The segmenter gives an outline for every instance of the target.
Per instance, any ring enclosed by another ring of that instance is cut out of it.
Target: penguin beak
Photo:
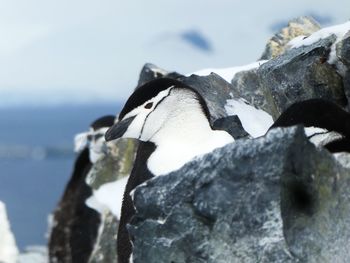
[[[107,130],[105,134],[105,139],[107,142],[113,140],[117,139],[122,137],[127,130],[131,122],[134,120],[135,116],[134,116],[118,122],[116,123]]]

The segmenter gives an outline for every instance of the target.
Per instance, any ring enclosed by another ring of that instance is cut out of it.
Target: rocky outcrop
[[[276,119],[287,107],[296,102],[312,98],[321,98],[333,101],[344,108],[349,108],[350,90],[350,33],[343,34],[322,33],[319,37],[312,34],[319,29],[318,23],[309,18],[303,17],[292,21],[268,42],[262,58],[268,60],[257,63],[255,67],[235,73],[231,83],[215,73],[204,76],[192,75],[186,76],[165,70],[151,64],[146,64],[141,71],[138,86],[157,78],[167,77],[177,79],[197,90],[202,95],[209,107],[212,127],[226,130],[236,139],[234,143],[192,161],[179,170],[167,175],[155,178],[140,186],[134,191],[134,202],[137,212],[128,229],[134,240],[133,258],[135,262],[169,263],[200,262],[348,262],[347,248],[350,241],[350,192],[348,185],[350,173],[350,156],[344,153],[332,155],[325,150],[316,147],[308,141],[301,127],[272,130],[265,136],[253,140],[245,129],[246,125],[239,116],[233,115],[227,110],[228,100],[236,100],[234,106],[240,105],[266,111]],[[120,140],[109,145],[108,154],[94,164],[84,179],[93,195],[103,186],[129,175],[137,146],[134,141]],[[116,238],[119,217],[107,206],[94,205],[101,221],[94,230],[98,232],[88,262],[116,262]]]
[[[114,182],[129,175],[131,171],[137,146],[137,142],[132,140],[117,140],[119,141],[109,143],[109,153],[95,164],[87,176],[87,182],[93,190],[97,190],[106,183]],[[114,215],[108,207],[98,211],[101,213],[101,223],[99,226],[99,232],[92,252],[88,262],[94,263],[95,262],[111,262],[109,263],[117,262],[116,249],[117,232],[119,224],[119,218]],[[115,200],[115,202],[121,202],[121,200]]]
[[[279,116],[288,106],[298,101],[314,98],[326,98],[335,102],[342,106],[346,105],[347,101],[344,93],[342,79],[334,67],[327,62],[331,51],[331,46],[336,40],[334,36],[319,40],[315,43],[308,46],[303,46],[289,50],[280,56],[267,62],[260,67],[257,72],[259,76],[261,86],[260,87],[263,91],[269,107],[269,112],[275,117]]]
[[[300,41],[301,44],[294,47],[286,42],[292,39],[288,38],[283,43],[283,51],[277,56],[269,56],[270,60],[260,66],[259,68],[237,73],[232,81],[233,89],[238,91],[239,95],[257,107],[261,108],[270,113],[275,119],[290,105],[298,101],[314,98],[323,98],[331,100],[344,107],[346,106],[349,98],[349,76],[347,62],[348,64],[348,37],[344,37],[342,41],[338,42],[337,36],[330,33],[328,37],[323,38],[320,36],[318,40],[304,45]],[[308,28],[306,33],[300,31],[302,35],[310,35],[317,27]],[[290,23],[288,31],[293,31],[294,23]],[[309,21],[301,17],[301,21]]]
[[[262,55],[260,59],[263,60],[268,60],[276,57],[284,53],[288,47],[288,43],[293,39],[300,36],[304,36],[306,37],[319,30],[321,26],[311,17],[299,17],[288,22],[288,26],[283,28],[271,38],[268,42]]]
[[[347,245],[350,241],[350,232],[348,226],[350,218],[350,191],[346,183],[350,177],[350,170],[345,169],[325,150],[316,149],[305,136],[301,127],[295,128],[273,130],[265,138],[238,141],[192,162],[177,171],[165,176],[158,177],[137,188],[134,195],[134,201],[137,212],[129,230],[135,238],[133,256],[134,262],[216,262],[345,262],[348,258]]]

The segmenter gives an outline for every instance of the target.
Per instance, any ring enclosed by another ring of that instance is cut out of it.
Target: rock
[[[99,263],[104,262],[113,263],[117,263],[117,253],[116,248],[117,232],[119,224],[119,220],[115,216],[109,212],[108,212],[102,216],[102,224],[100,227],[100,232],[96,243],[93,251],[89,260],[89,263]]]
[[[313,98],[322,98],[330,100],[342,106],[346,105],[347,101],[344,93],[342,79],[333,66],[327,63],[328,58],[331,46],[335,40],[335,36],[319,40],[315,43],[308,46],[303,46],[289,50],[280,56],[265,63],[257,69],[260,80],[260,87],[263,91],[265,97],[269,106],[269,111],[275,118],[281,114],[286,108],[295,102]]]
[[[99,160],[95,163],[87,176],[86,180],[89,186],[93,189],[97,189],[104,184],[115,181],[129,175],[132,167],[135,155],[136,149],[138,144],[136,140],[122,139],[112,142],[108,142],[108,154],[103,158]]]
[[[186,76],[162,69],[152,64],[146,64],[141,71],[138,86],[151,80],[164,77],[177,79],[196,90],[208,104],[213,128],[226,130],[236,139],[235,143],[194,160],[175,172],[148,181],[137,188],[133,194],[137,212],[129,227],[130,232],[134,239],[133,262],[171,263],[196,262],[348,262],[347,248],[350,240],[350,191],[348,185],[350,173],[350,155],[344,153],[333,155],[316,147],[308,141],[301,127],[271,130],[264,138],[252,139],[243,128],[247,124],[236,116],[233,107],[230,114],[227,106],[230,101],[242,102],[266,111],[276,119],[287,107],[298,101],[314,98],[328,99],[344,107],[350,98],[349,33],[341,41],[332,34],[309,45],[292,48],[286,44],[293,38],[302,35],[308,36],[319,29],[318,24],[310,18],[302,17],[291,22],[270,40],[262,57],[270,60],[255,68],[248,68],[235,74],[231,84],[215,73],[205,76],[192,75]],[[94,241],[83,247],[89,263],[116,262],[116,244],[119,219],[107,209],[94,211],[101,223],[79,222],[77,214],[81,213],[76,204],[85,204],[85,198],[105,184],[113,182],[130,174],[138,145],[135,141],[119,140],[108,145],[108,155],[91,166],[90,172],[63,198],[65,203],[58,208],[68,211],[59,221],[69,225],[62,236],[58,236],[66,256],[62,262],[69,262],[73,248],[79,255],[79,238],[71,246],[72,234],[90,226],[86,239],[94,236]],[[336,60],[332,65],[329,58],[334,55],[336,40]]]
[[[302,149],[299,153],[300,157],[293,159],[295,153],[292,153],[291,160],[287,165],[291,171],[287,176],[282,176],[282,190],[281,194],[283,223],[284,227],[284,234],[289,250],[293,256],[299,259],[303,262],[348,262],[349,256],[347,245],[350,240],[350,231],[349,227],[350,219],[350,193],[348,185],[350,173],[350,170],[343,167],[330,155],[323,151],[314,152]]]
[[[334,156],[339,163],[344,167],[346,168],[350,168],[350,153],[349,153],[341,152],[343,153],[338,153],[334,154]]]
[[[202,76],[192,75],[188,77],[183,76],[177,78],[182,82],[196,90],[205,100],[210,112],[211,118],[212,125],[217,119],[228,116],[225,110],[225,106],[227,102],[227,100],[238,96],[237,92],[233,90],[231,85],[217,74],[213,73],[207,76]]]
[[[113,182],[127,176],[129,176],[132,168],[136,150],[138,145],[135,140],[123,139],[108,143],[109,147],[109,154],[104,158],[95,163],[87,177],[87,182],[93,189],[97,189],[106,183]],[[119,218],[117,218],[109,211],[104,211],[102,214],[101,224],[99,227],[100,230],[90,258],[88,262],[92,263],[105,262],[111,262],[109,263],[117,262],[116,249],[117,235],[119,223]]]
[[[183,262],[308,262],[346,262],[348,258],[347,245],[350,240],[349,222],[350,218],[350,192],[346,183],[350,175],[350,171],[340,166],[328,152],[318,149],[306,139],[302,128],[273,129],[266,137],[252,140],[239,140],[189,163],[179,170],[169,174],[155,178],[138,187],[134,194],[134,201],[137,212],[129,229],[134,239],[134,247],[133,256],[134,262],[170,263]],[[338,205],[343,209],[336,209]]]
[[[143,67],[140,73],[137,87],[138,87],[152,80],[164,77],[176,78],[181,75],[175,72],[170,72],[159,67],[155,65],[150,63],[146,63]]]
[[[340,63],[337,64],[338,69],[339,69],[343,76],[343,80],[344,90],[348,101],[350,101],[350,32],[349,32],[344,36],[343,40],[338,43],[336,47],[336,52],[337,56],[339,59]],[[350,106],[348,104],[348,110],[350,110]]]
[[[232,136],[236,139],[249,138],[249,134],[245,131],[240,120],[237,115],[233,115],[233,116],[224,117],[216,120],[213,125],[213,129],[220,130],[225,130]]]
[[[288,26],[282,29],[271,38],[268,42],[262,55],[260,59],[265,60],[271,59],[276,57],[284,53],[287,48],[289,41],[296,37],[301,36],[308,36],[320,29],[320,25],[311,17],[299,17],[288,22]]]
[[[232,81],[232,89],[238,93],[238,96],[243,98],[249,102],[252,105],[259,109],[262,109],[271,114],[271,110],[265,97],[264,91],[261,87],[260,78],[258,72],[258,68],[253,69],[236,73]]]
[[[8,218],[5,205],[4,203],[0,201],[0,262],[7,263],[16,263],[17,261],[18,256],[19,252],[16,243],[15,238],[10,228],[10,224]]]
[[[339,60],[349,68],[350,66],[350,30],[337,45],[336,48],[336,53]]]
[[[256,107],[264,110],[272,115],[275,119],[289,106],[295,102],[313,98],[322,98],[334,101],[341,106],[345,107],[350,97],[349,64],[350,59],[349,52],[349,32],[337,45],[336,52],[338,60],[333,61],[334,47],[337,39],[335,35],[323,38],[313,44],[296,48],[291,48],[286,45],[291,39],[299,35],[309,35],[320,28],[312,19],[303,17],[291,21],[288,27],[284,29],[270,40],[262,59],[271,59],[258,68],[246,71],[238,72],[232,81],[233,89],[242,97]],[[332,57],[331,62],[328,58]],[[332,62],[335,66],[330,64]]]

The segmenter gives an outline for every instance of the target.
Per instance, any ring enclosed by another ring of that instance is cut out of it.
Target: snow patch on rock
[[[264,111],[256,108],[248,103],[245,99],[231,99],[226,102],[225,109],[228,115],[237,115],[240,120],[245,131],[249,133],[252,137],[256,138],[264,135],[273,124],[273,119],[271,115]]]
[[[86,200],[86,205],[102,214],[109,210],[112,214],[118,218],[120,218],[121,209],[124,191],[126,184],[128,180],[128,177],[124,177],[116,181],[111,182],[101,185],[98,189],[93,191],[93,195]]]
[[[327,27],[319,30],[308,37],[302,36],[298,36],[298,37],[291,40],[287,45],[291,48],[298,48],[302,46],[308,46],[313,44],[322,39],[324,39],[331,36],[331,35],[335,35],[336,36],[336,40],[332,45],[330,55],[329,53],[328,63],[333,64],[335,63],[337,59],[336,54],[336,47],[337,43],[341,41],[344,37],[346,33],[350,31],[350,21],[348,21],[348,22],[334,26]]]
[[[203,69],[187,75],[188,76],[192,75],[192,74],[200,76],[206,76],[212,74],[210,73],[214,73],[218,75],[230,83],[234,77],[236,73],[243,71],[247,71],[259,67],[266,62],[268,61],[266,60],[262,60],[246,65],[227,68],[214,69],[214,68]]]
[[[10,224],[7,216],[5,204],[4,203],[0,201],[0,262],[7,263],[15,263],[17,262],[18,254],[18,249],[16,245],[15,238],[10,228]]]

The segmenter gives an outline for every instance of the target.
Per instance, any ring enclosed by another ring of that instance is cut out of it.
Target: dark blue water
[[[73,138],[75,134],[86,130],[91,122],[100,116],[117,113],[120,108],[119,104],[105,105],[63,106],[51,108],[30,108],[0,109],[0,199],[6,204],[11,224],[18,246],[22,249],[26,246],[36,244],[46,244],[47,219],[48,215],[55,207],[71,174],[75,156],[73,152]]]

